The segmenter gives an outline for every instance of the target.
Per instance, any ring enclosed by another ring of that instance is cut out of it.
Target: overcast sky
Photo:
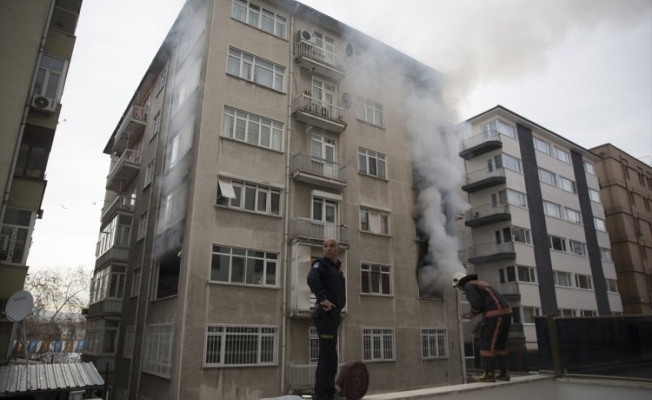
[[[460,122],[500,104],[587,149],[609,142],[648,164],[652,163],[652,0],[303,0],[302,2],[449,75],[456,90]],[[47,170],[48,183],[43,204],[44,218],[36,222],[28,263],[31,272],[43,269],[83,265],[92,270],[95,260],[95,246],[99,236],[100,218],[110,160],[102,151],[157,50],[185,0],[84,0],[76,33],[77,39],[62,101],[63,107]]]

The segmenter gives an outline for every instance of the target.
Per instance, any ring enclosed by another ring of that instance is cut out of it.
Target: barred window
[[[363,329],[363,361],[391,361],[395,360],[394,351],[394,329]]]
[[[358,151],[359,163],[359,172],[365,174],[382,178],[386,177],[385,169],[386,161],[386,156],[385,154],[359,147]]]
[[[286,38],[287,17],[276,13],[257,4],[244,0],[234,0],[233,3],[232,17],[235,19],[245,23],[281,38]]]
[[[444,329],[421,329],[421,338],[422,358],[425,359],[444,358],[448,356],[447,351],[447,331]]]
[[[391,294],[391,271],[390,266],[384,265],[362,264],[361,267],[361,292],[364,293],[383,294],[387,295]]]
[[[384,108],[382,104],[359,97],[358,98],[356,110],[356,115],[357,119],[371,124],[380,127],[384,127]]]
[[[275,365],[277,365],[278,327],[234,326],[207,325],[205,333],[205,354],[204,367],[227,366]]]
[[[145,334],[145,340],[144,357],[142,363],[142,371],[165,377],[171,377],[172,365],[172,355],[174,331],[174,326],[169,323],[164,325],[151,325],[146,327]]]
[[[227,73],[231,75],[236,76],[255,83],[264,86],[280,91],[284,91],[284,85],[285,67],[273,63],[258,57],[243,52],[230,47],[228,58]]]
[[[315,327],[309,327],[309,362],[312,364],[316,364],[318,360],[319,352],[319,338]]]
[[[278,267],[278,254],[276,253],[232,247],[213,245],[210,277],[210,281],[217,282],[236,283],[250,285],[277,286]]]
[[[247,112],[238,110],[228,107],[224,107],[222,132],[222,136],[258,146],[275,150],[281,151],[283,135],[283,123],[279,122]]]
[[[254,212],[275,215],[280,215],[280,209],[281,191],[282,190],[252,183],[234,180],[229,181],[228,178],[219,178],[218,183],[217,204],[220,205]]]

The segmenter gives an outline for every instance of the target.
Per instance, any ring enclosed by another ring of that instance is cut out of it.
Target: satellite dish
[[[15,322],[19,322],[23,320],[31,311],[33,307],[33,297],[30,292],[26,291],[18,291],[9,298],[5,307],[5,313],[7,318]]]

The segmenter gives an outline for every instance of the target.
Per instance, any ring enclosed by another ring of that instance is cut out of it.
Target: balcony
[[[313,220],[306,218],[297,217],[293,219],[293,239],[301,241],[314,242],[321,244],[322,241],[327,238],[335,238],[341,244],[348,244],[348,227],[341,225],[320,221]]]
[[[346,75],[343,66],[343,59],[332,52],[319,47],[313,43],[302,39],[296,46],[295,57],[295,61],[303,67],[332,79],[338,82],[342,80]]]
[[[141,162],[141,153],[130,149],[124,152],[108,175],[106,189],[111,191],[120,192],[126,185],[128,183],[136,177],[139,171]]]
[[[460,145],[460,151],[459,156],[466,160],[469,160],[475,157],[503,147],[500,134],[495,131],[481,133],[463,141]]]
[[[96,267],[100,267],[109,263],[122,263],[126,264],[128,262],[129,252],[129,248],[127,247],[123,248],[114,246],[98,257],[96,263]]]
[[[495,206],[491,204],[473,208],[467,211],[465,225],[472,228],[484,226],[504,221],[511,221],[511,214],[509,209],[509,205],[505,205]]]
[[[484,168],[467,174],[466,179],[466,184],[461,188],[468,193],[473,193],[488,188],[506,183],[505,168],[492,168],[494,169]]]
[[[145,129],[147,116],[147,109],[142,106],[134,106],[129,109],[115,135],[113,148],[113,152],[120,156],[131,144],[136,142],[142,135]]]
[[[135,207],[135,205],[129,195],[121,194],[113,200],[113,202],[106,208],[102,214],[101,219],[102,222],[105,222],[109,220],[114,217],[117,212],[133,214]]]
[[[341,190],[347,186],[346,171],[346,165],[336,163],[323,159],[310,156],[306,154],[298,153],[293,156],[292,165],[292,175],[294,179],[305,182],[333,189]]]
[[[341,133],[346,129],[347,125],[344,121],[345,110],[344,109],[313,98],[307,94],[300,94],[294,98],[294,109],[293,116],[299,121],[325,129],[335,133]]]
[[[472,264],[482,264],[505,260],[514,260],[516,256],[513,242],[498,244],[492,242],[471,247],[469,247],[469,255],[468,262]]]
[[[504,296],[506,300],[511,302],[514,301],[518,301],[521,299],[521,295],[518,282],[506,282],[504,283],[489,283],[496,289]]]
[[[103,315],[110,314],[121,314],[122,310],[122,300],[120,299],[105,299],[102,303],[102,311]]]

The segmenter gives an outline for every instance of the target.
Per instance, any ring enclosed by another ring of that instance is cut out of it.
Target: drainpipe
[[[288,265],[291,263],[289,245],[290,196],[291,153],[292,113],[293,79],[294,69],[292,39],[294,28],[294,17],[301,3],[296,3],[294,10],[290,17],[289,60],[287,121],[286,162],[285,168],[286,172],[285,203],[285,216],[282,249],[284,256],[285,262],[282,263],[282,277],[281,281],[283,286],[282,293],[282,316],[281,349],[281,361],[280,382],[281,394],[285,393],[286,350],[287,348],[287,308],[288,284],[287,280],[288,272]]]
[[[2,204],[0,208],[0,226],[2,225],[10,194],[17,161],[27,119],[30,109],[30,101],[38,72],[50,24],[55,4],[55,0],[51,0],[49,10],[40,40],[36,65],[33,71],[31,80],[26,99],[22,117],[10,166],[8,173],[6,185],[2,200]]]

